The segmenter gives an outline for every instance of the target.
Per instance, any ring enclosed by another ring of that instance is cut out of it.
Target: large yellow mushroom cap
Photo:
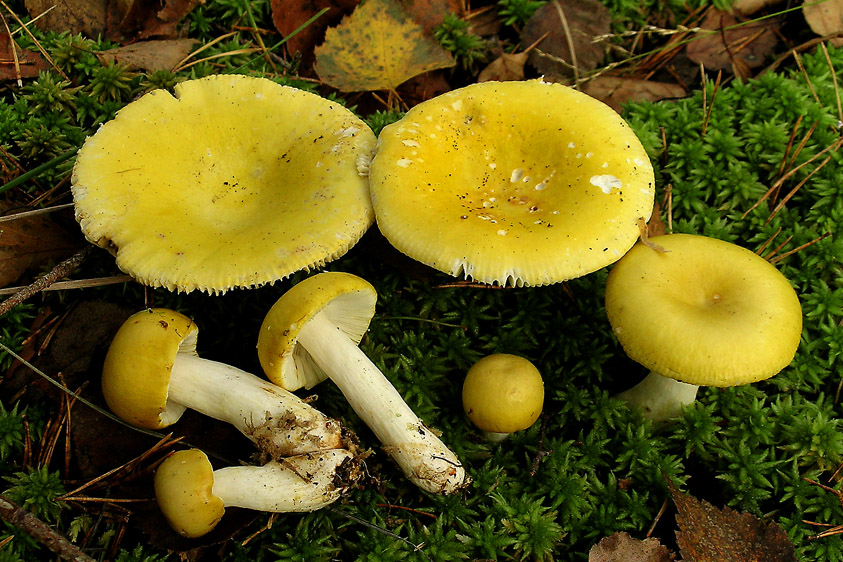
[[[213,494],[214,475],[211,464],[206,454],[199,449],[190,449],[176,452],[163,461],[155,473],[154,485],[157,501],[163,514],[172,527],[181,535],[191,538],[202,536],[212,530],[221,519],[225,509],[224,501]]]
[[[147,309],[131,316],[122,325],[112,341],[104,362],[101,382],[103,395],[110,409],[122,419],[135,426],[151,429],[163,428],[175,422],[185,412],[185,407],[168,402],[168,388],[174,361],[177,353],[195,353],[198,331],[197,325],[189,318],[177,312],[166,309]]]
[[[606,312],[618,340],[631,358],[656,373],[691,384],[723,387],[750,383],[772,377],[791,362],[799,345],[802,328],[802,313],[798,297],[789,282],[773,265],[749,250],[734,244],[708,237],[684,234],[651,237],[651,241],[668,251],[664,253],[644,244],[635,245],[611,270],[606,284]]]
[[[501,285],[543,285],[578,277],[601,268],[619,259],[635,242],[639,234],[639,219],[649,219],[654,201],[654,177],[651,163],[638,138],[618,114],[601,102],[565,86],[536,80],[523,82],[484,82],[455,90],[414,106],[401,120],[383,129],[369,175],[377,225],[391,244],[410,257],[449,274]]]
[[[186,292],[196,289],[213,293],[272,282],[301,269],[317,267],[340,256],[353,246],[374,221],[365,173],[376,142],[371,129],[345,107],[311,93],[279,85],[267,79],[233,75],[217,75],[178,84],[174,95],[158,89],[129,104],[85,142],[77,157],[72,183],[77,218],[88,240],[115,253],[118,266],[144,284]]]

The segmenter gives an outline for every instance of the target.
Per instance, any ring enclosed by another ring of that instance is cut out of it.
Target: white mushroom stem
[[[657,421],[661,421],[681,416],[683,407],[694,402],[699,386],[682,382],[651,371],[640,383],[628,390],[618,394],[616,397],[627,402],[631,405],[640,408],[644,417]]]
[[[260,449],[274,459],[316,451],[340,448],[343,444],[341,424],[323,414],[290,392],[254,375],[229,365],[201,358],[192,353],[179,352],[175,357],[170,377],[167,406],[162,415],[167,425],[175,421],[187,407],[216,419],[230,423],[255,442]],[[176,418],[167,420],[171,415]]]
[[[384,449],[396,462],[409,479],[423,489],[432,493],[446,494],[455,492],[467,484],[466,473],[457,456],[420,420],[378,368],[324,313],[319,313],[301,328],[297,344],[303,346],[318,365],[339,388],[354,410],[382,443]]]
[[[356,461],[353,454],[344,449],[334,449],[329,451],[293,456],[279,462],[271,461],[261,466],[234,466],[218,469],[213,472],[212,494],[221,499],[225,507],[238,507],[267,512],[306,512],[318,510],[336,501],[357,476]]]

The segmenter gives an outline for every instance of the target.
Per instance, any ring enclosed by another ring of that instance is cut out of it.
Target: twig
[[[132,276],[124,275],[115,275],[106,277],[63,281],[58,281],[43,289],[43,291],[51,291],[77,289],[92,288],[115,284],[125,283],[133,280]],[[0,296],[17,293],[26,287],[7,287],[0,289]]]
[[[87,555],[80,549],[63,536],[28,511],[19,507],[4,497],[0,495],[0,518],[23,531],[55,553],[61,558],[73,562],[95,562],[95,560]]]
[[[554,0],[554,6],[557,12],[564,32],[566,37],[566,41],[571,57],[571,64],[573,71],[575,83],[579,83],[579,73],[577,57],[572,35],[567,19],[561,6],[558,0]]]
[[[39,278],[10,297],[0,303],[0,318],[27,299],[51,285],[60,279],[65,277],[79,266],[88,256],[93,250],[94,246],[86,246],[86,247],[57,265],[51,271]]]
[[[0,216],[0,222],[6,222],[48,213],[69,208],[74,206],[73,202],[49,207],[36,209]]]

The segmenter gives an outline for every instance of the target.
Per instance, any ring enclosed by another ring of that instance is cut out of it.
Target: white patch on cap
[[[401,167],[406,168],[410,166],[412,162],[412,160],[404,158],[397,160],[396,164]]]
[[[596,175],[591,177],[589,181],[593,185],[600,188],[605,194],[610,194],[612,189],[619,189],[623,186],[621,180],[614,176],[606,174],[608,175]]]
[[[497,233],[498,235],[503,236],[507,235],[507,230],[503,229],[501,229],[497,231]]]
[[[344,138],[352,136],[357,133],[360,129],[355,126],[350,126],[340,130],[338,134],[339,138]]]
[[[420,146],[418,142],[414,140],[410,139],[406,139],[401,141],[404,146],[413,147],[418,147]]]
[[[573,142],[569,142],[568,147],[568,148],[572,148],[572,149],[576,147],[576,144]]]
[[[511,176],[511,180],[509,180],[513,183],[518,182],[523,176],[525,171],[521,168],[517,168],[512,171]]]
[[[457,100],[451,104],[451,106],[455,111],[459,111],[462,107],[462,100]]]

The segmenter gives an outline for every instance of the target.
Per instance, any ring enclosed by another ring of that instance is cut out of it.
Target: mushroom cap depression
[[[310,277],[298,283],[281,296],[266,315],[259,332],[257,347],[260,362],[265,373],[272,382],[290,391],[304,387],[309,388],[327,378],[327,374],[316,364],[305,349],[297,345],[297,338],[303,326],[321,311],[355,344],[359,343],[366,331],[375,312],[377,293],[372,285],[358,276],[340,272],[325,272]]]
[[[206,454],[197,448],[175,452],[164,460],[156,471],[154,479],[155,494],[160,508],[171,527],[184,536],[191,538],[202,536],[214,528],[221,519],[225,510],[224,501],[212,493],[214,481],[213,468]]]
[[[487,356],[479,360],[469,369],[464,382],[462,392],[463,406],[466,414],[475,426],[484,431],[498,433],[510,433],[528,428],[538,419],[543,407],[544,391],[543,380],[537,368],[528,360],[519,356],[501,353]]]
[[[197,325],[189,318],[179,313],[165,309],[147,309],[130,316],[119,329],[111,343],[104,362],[101,383],[103,395],[110,409],[122,419],[135,426],[151,429],[159,429],[175,423],[187,408],[168,401],[168,387],[176,353],[195,353],[198,331]]]
[[[629,357],[656,373],[691,384],[724,387],[756,382],[773,376],[791,362],[799,345],[802,328],[802,311],[797,295],[787,279],[773,265],[746,248],[714,238],[685,234],[672,234],[649,238],[668,252],[662,252],[643,244],[638,244],[613,266],[606,283],[606,311],[615,334]]]
[[[546,285],[585,275],[616,261],[634,244],[639,234],[639,219],[649,220],[654,200],[654,177],[651,163],[638,138],[620,116],[604,103],[566,86],[535,80],[522,82],[484,82],[457,89],[416,105],[400,120],[382,130],[370,171],[372,198],[378,227],[391,244],[407,255],[440,271],[498,285]]]
[[[366,173],[376,140],[370,128],[343,106],[310,93],[279,85],[271,80],[237,75],[216,75],[177,84],[174,96],[164,90],[152,91],[120,110],[115,118],[87,139],[78,155],[71,180],[77,219],[87,239],[115,254],[118,267],[146,285],[186,292],[197,289],[213,294],[236,287],[251,287],[281,279],[298,270],[317,267],[340,256],[353,246],[374,221]]]

